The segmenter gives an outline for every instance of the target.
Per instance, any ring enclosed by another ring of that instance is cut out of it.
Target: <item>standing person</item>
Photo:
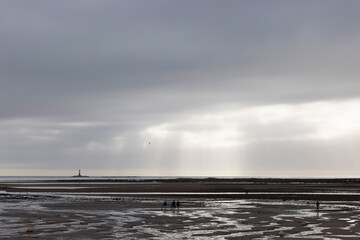
[[[176,206],[179,210],[180,204],[179,199],[176,203]]]
[[[171,208],[174,209],[175,207],[175,201],[173,200],[171,204]]]
[[[317,210],[319,210],[319,204],[320,206],[319,201],[318,202],[317,200],[316,205]]]
[[[165,200],[162,205],[162,208],[166,208],[167,206],[167,202]]]

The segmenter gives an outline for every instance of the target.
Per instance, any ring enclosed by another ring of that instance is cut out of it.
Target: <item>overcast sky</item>
[[[73,1],[2,0],[0,7],[0,175],[74,175],[80,167],[86,175],[239,176],[358,176],[360,167],[360,1],[291,1],[183,0]]]

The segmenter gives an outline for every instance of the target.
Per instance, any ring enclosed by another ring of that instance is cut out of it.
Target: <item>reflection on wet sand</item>
[[[84,181],[78,182],[38,181],[31,184],[15,182],[4,183],[0,188],[0,239],[273,239],[282,234],[289,239],[360,239],[360,226],[358,218],[360,211],[359,201],[355,201],[359,196],[356,187],[358,183],[337,182],[330,181],[325,192],[323,185],[316,182],[289,183],[288,179],[272,188],[268,182],[258,183],[224,180],[209,180],[194,180],[182,182],[163,181],[114,183]],[[181,208],[171,208],[170,203],[180,200]],[[319,197],[319,210],[315,203]],[[168,203],[166,207],[162,206],[165,200]],[[32,232],[27,232],[27,228],[32,228]]]
[[[22,239],[41,238],[39,239],[60,238],[79,239],[83,238],[94,239],[114,238],[121,239],[178,239],[210,238],[215,239],[272,239],[278,236],[279,232],[283,231],[286,237],[293,239],[345,239],[359,239],[359,222],[357,218],[359,211],[359,205],[335,202],[322,203],[323,207],[319,212],[315,209],[314,204],[303,201],[248,200],[184,199],[181,210],[161,209],[160,204],[163,199],[103,198],[70,198],[47,198],[42,196],[30,198],[25,197],[14,199],[10,196],[3,195],[1,199],[1,225],[0,238]],[[29,233],[26,232],[27,227],[32,227],[33,232]]]

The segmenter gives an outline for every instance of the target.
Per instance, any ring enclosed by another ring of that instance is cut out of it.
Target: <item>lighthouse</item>
[[[79,168],[78,173],[78,175],[74,175],[73,177],[87,177],[89,176],[85,176],[81,175],[81,171]]]

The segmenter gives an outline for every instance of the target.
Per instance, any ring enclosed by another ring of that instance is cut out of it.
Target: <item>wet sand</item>
[[[37,181],[32,183],[26,182],[7,182],[1,184],[0,205],[0,239],[273,239],[279,237],[279,232],[284,231],[286,239],[359,239],[360,235],[359,220],[360,206],[357,200],[358,186],[356,182],[299,183],[241,182],[224,180],[216,181],[193,180],[187,181],[97,182],[83,181],[59,182]],[[165,199],[169,205],[172,200],[181,200],[181,209],[161,208],[161,204]],[[320,210],[316,210],[315,199],[320,197],[324,199],[320,201]],[[32,232],[26,233],[28,227],[33,228]]]
[[[179,179],[165,180],[161,179],[153,180],[139,180],[135,181],[110,179],[111,180],[102,180],[69,178],[69,180],[39,181],[30,181],[4,182],[0,183],[0,190],[10,193],[38,193],[81,194],[122,196],[155,197],[159,195],[182,197],[195,196],[199,198],[262,199],[297,200],[345,201],[360,201],[360,180],[356,179],[211,179]]]

